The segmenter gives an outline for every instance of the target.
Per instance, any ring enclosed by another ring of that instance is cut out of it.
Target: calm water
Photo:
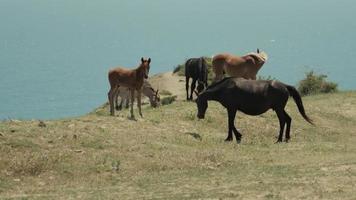
[[[261,0],[221,0],[217,1],[203,0],[118,0],[95,1],[79,0],[48,0],[44,1],[32,0],[0,0],[0,119],[14,118],[23,119],[50,119],[82,115],[90,111],[107,100],[108,83],[107,72],[109,68],[118,65],[130,67],[136,66],[143,55],[152,57],[151,74],[169,71],[189,57],[205,55],[210,56],[219,52],[231,52],[237,54],[244,54],[259,48],[265,50],[271,57],[259,73],[265,76],[269,75],[287,83],[295,84],[303,77],[305,72],[312,69],[319,73],[327,74],[330,80],[337,82],[341,89],[351,90],[356,88],[356,13],[356,0],[302,0],[298,1],[274,0],[265,1]]]

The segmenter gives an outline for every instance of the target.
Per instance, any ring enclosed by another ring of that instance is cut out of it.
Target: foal
[[[207,72],[207,64],[204,58],[200,57],[201,58],[191,58],[186,61],[185,66],[186,87],[187,100],[192,100],[193,98],[193,91],[195,90],[196,86],[196,82],[198,79],[198,85],[197,89],[199,94],[208,84],[207,83],[208,70]],[[190,97],[188,94],[189,86],[189,79],[192,78],[191,89]]]
[[[229,77],[211,85],[203,92],[198,96],[197,101],[198,112],[197,116],[201,119],[204,118],[206,110],[208,106],[207,100],[215,100],[222,104],[228,110],[228,136],[225,141],[233,141],[232,131],[234,133],[238,144],[241,140],[241,133],[235,128],[234,121],[237,110],[241,111],[249,115],[259,115],[272,108],[276,113],[279,119],[280,127],[279,136],[277,142],[282,142],[285,124],[287,125],[285,138],[287,143],[289,141],[290,137],[291,118],[284,109],[288,100],[289,96],[292,96],[297,106],[300,113],[307,122],[313,124],[312,120],[306,115],[300,94],[298,92],[294,87],[277,81],[253,80],[248,80],[241,78],[237,78]]]
[[[117,98],[120,86],[129,88],[131,96],[131,108],[130,112],[131,114],[131,118],[134,118],[133,109],[134,97],[135,89],[138,93],[137,97],[139,113],[142,118],[141,105],[141,93],[142,87],[144,80],[148,78],[148,74],[149,72],[151,59],[149,58],[147,59],[141,58],[141,64],[137,68],[132,70],[119,67],[109,70],[108,77],[110,85],[110,89],[108,93],[108,97],[110,106],[110,113],[113,117],[115,112],[114,107],[114,102]]]
[[[142,88],[142,94],[148,97],[150,102],[151,107],[155,108],[159,106],[160,104],[160,99],[159,90],[154,90],[151,84],[145,79]],[[128,88],[124,87],[120,87],[118,96],[122,97],[121,98],[121,101],[119,105],[118,103],[118,99],[116,99],[115,104],[116,111],[117,110],[121,110],[123,102],[125,102],[126,106],[124,107],[128,108],[129,106],[129,102],[130,92]],[[136,95],[137,97],[137,92]]]
[[[260,52],[258,48],[256,53],[253,52],[241,57],[233,55],[227,53],[215,55],[212,59],[213,71],[215,74],[214,82],[223,79],[225,73],[232,77],[243,77],[241,78],[256,80],[256,75],[259,70],[267,60],[269,58],[265,52]]]

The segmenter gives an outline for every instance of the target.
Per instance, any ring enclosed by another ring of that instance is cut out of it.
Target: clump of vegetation
[[[184,76],[185,74],[185,67],[184,69],[185,65],[186,64],[180,64],[178,65],[174,68],[173,73],[178,74],[180,76]]]
[[[301,94],[305,96],[306,95],[310,95],[320,93],[328,93],[337,92],[338,90],[337,85],[338,87],[337,83],[326,81],[327,75],[321,74],[319,75],[314,73],[314,71],[311,71],[306,73],[306,78],[300,81],[298,85],[298,89]]]
[[[173,96],[168,96],[161,99],[161,104],[163,105],[167,105],[172,103],[176,100],[177,96],[175,95]]]

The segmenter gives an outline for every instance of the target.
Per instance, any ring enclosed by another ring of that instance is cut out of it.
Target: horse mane
[[[213,83],[206,88],[206,90],[211,89],[221,84],[227,80],[232,79],[230,78],[235,78],[233,77],[227,77],[223,78],[223,79]]]
[[[260,63],[264,63],[268,60],[268,56],[267,53],[266,53],[263,51],[258,53],[253,52],[246,54],[246,56],[250,56],[254,58],[254,59]]]

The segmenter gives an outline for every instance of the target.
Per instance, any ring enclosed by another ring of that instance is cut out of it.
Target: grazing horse
[[[228,110],[228,136],[225,141],[233,141],[232,131],[234,133],[238,144],[241,140],[241,135],[234,125],[234,122],[237,110],[241,111],[249,115],[259,115],[272,108],[276,113],[279,119],[280,127],[279,136],[277,142],[282,142],[285,124],[287,124],[285,139],[286,143],[290,138],[291,117],[286,112],[284,109],[288,100],[289,96],[292,96],[297,106],[300,113],[307,122],[313,124],[312,120],[306,115],[300,94],[298,92],[294,87],[277,81],[255,80],[248,80],[241,78],[228,77],[211,85],[199,95],[196,101],[198,109],[197,117],[201,119],[204,118],[208,105],[207,101],[212,100],[220,102]]]
[[[141,105],[141,93],[144,80],[148,78],[148,74],[149,72],[151,59],[149,58],[147,59],[141,58],[141,64],[135,69],[127,69],[120,67],[115,68],[110,70],[108,74],[108,77],[110,85],[110,89],[108,93],[108,97],[110,105],[110,113],[113,117],[115,111],[114,108],[114,103],[117,98],[120,86],[129,88],[131,96],[131,108],[130,112],[131,114],[131,118],[134,118],[133,108],[135,89],[138,93],[137,97],[139,113],[142,118]]]
[[[232,77],[243,77],[241,78],[256,80],[256,75],[259,70],[267,60],[269,58],[265,52],[260,52],[258,48],[256,53],[253,52],[241,57],[233,55],[227,53],[215,55],[212,59],[213,71],[215,74],[214,82],[223,79],[225,73]]]
[[[207,65],[205,59],[202,57],[198,58],[191,58],[186,61],[185,66],[186,87],[187,100],[192,100],[193,98],[193,91],[195,90],[196,86],[196,82],[198,79],[198,85],[197,89],[199,94],[204,88],[205,87],[207,87],[207,78],[208,74],[207,69]],[[189,86],[189,79],[192,78],[191,89],[190,97],[188,94]]]
[[[159,106],[160,104],[160,96],[158,92],[160,92],[158,90],[154,90],[151,84],[145,79],[142,88],[142,94],[148,97],[150,102],[150,105],[155,108]],[[118,96],[122,97],[121,98],[121,101],[119,105],[118,103],[117,98],[115,102],[116,107],[115,105],[116,110],[121,110],[123,102],[127,103],[125,107],[128,108],[129,106],[129,99],[130,95],[129,93],[129,89],[124,87],[120,87]],[[137,92],[136,95],[137,97]]]

